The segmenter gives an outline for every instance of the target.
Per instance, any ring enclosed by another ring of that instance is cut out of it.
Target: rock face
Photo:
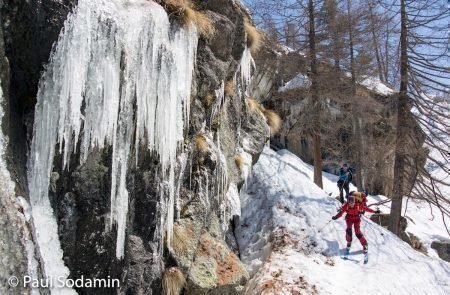
[[[450,243],[448,242],[443,242],[433,241],[430,247],[436,250],[440,258],[448,262],[450,262]]]
[[[169,189],[161,178],[161,164],[157,155],[148,151],[146,147],[140,147],[137,159],[133,152],[127,161],[131,164],[126,174],[126,186],[129,196],[124,259],[116,259],[116,229],[104,230],[109,221],[111,184],[112,148],[107,146],[90,152],[84,164],[80,165],[79,152],[72,154],[69,167],[62,168],[62,154],[55,154],[48,195],[58,224],[58,233],[64,255],[63,259],[73,280],[82,276],[90,278],[117,278],[121,281],[119,294],[162,294],[161,278],[166,267],[179,266],[186,277],[185,294],[236,294],[241,292],[249,276],[237,256],[232,220],[238,212],[238,190],[244,183],[248,166],[255,162],[268,138],[268,126],[262,112],[251,112],[245,101],[246,81],[240,77],[242,61],[250,63],[243,20],[247,11],[234,0],[199,1],[198,8],[204,11],[213,22],[218,33],[212,38],[199,40],[192,90],[190,120],[183,145],[178,148],[178,157],[175,171],[178,196],[175,205],[173,242],[168,246],[166,240],[161,240],[165,226],[161,221],[168,209],[162,205],[161,190]],[[78,1],[8,1],[1,9],[4,38],[0,38],[0,58],[3,62],[1,41],[5,40],[6,54],[11,64],[11,88],[9,99],[11,109],[7,114],[9,124],[3,123],[2,127],[9,126],[7,134],[11,135],[9,150],[14,151],[11,164],[20,194],[27,196],[26,162],[32,131],[34,108],[40,75],[50,56],[52,45],[56,41],[69,11]],[[117,291],[110,289],[78,289],[77,292],[89,294],[111,294]],[[227,82],[234,83],[234,90],[223,91]],[[240,167],[235,159],[238,155],[246,159]],[[22,267],[26,261],[23,256],[15,265]],[[2,67],[2,81],[7,72]],[[27,272],[23,267],[15,273]],[[29,226],[32,232],[40,229],[33,229],[31,221]]]
[[[350,100],[351,94],[350,79],[342,73],[337,72],[325,64],[319,64],[320,86],[323,113],[321,119],[322,130],[321,135],[322,144],[323,170],[336,173],[342,162],[346,161],[356,168],[355,184],[371,193],[388,195],[392,193],[396,126],[396,94],[392,92],[379,92],[358,84],[355,89],[358,100]],[[309,163],[313,163],[312,137],[308,130],[311,120],[311,104],[309,91],[308,64],[305,54],[288,51],[275,45],[268,45],[255,58],[257,69],[252,87],[252,96],[279,113],[283,121],[283,125],[279,135],[272,140],[272,145],[288,149]],[[410,125],[411,139],[407,145],[410,152],[410,157],[424,163],[427,151],[423,149],[424,135],[417,123],[411,115]],[[408,179],[405,187],[411,188],[412,182]]]
[[[16,288],[12,287],[8,284],[8,280],[12,275],[20,278],[26,275],[36,278],[38,272],[39,266],[35,258],[35,252],[31,227],[29,208],[28,204],[22,197],[18,197],[15,192],[17,187],[13,180],[10,171],[14,171],[10,155],[8,151],[10,118],[11,115],[9,111],[10,107],[9,99],[10,95],[10,72],[9,63],[5,53],[5,46],[3,30],[3,22],[0,22],[0,242],[0,294],[25,294],[28,290],[20,285]],[[0,20],[3,20],[3,16],[0,12]],[[3,5],[0,1],[0,10]]]

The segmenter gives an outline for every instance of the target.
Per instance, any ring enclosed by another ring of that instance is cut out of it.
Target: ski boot
[[[364,264],[367,264],[368,262],[368,246],[364,246],[364,250],[363,248],[364,254]]]
[[[347,247],[344,254],[344,259],[348,259],[348,258],[350,251],[350,247]]]

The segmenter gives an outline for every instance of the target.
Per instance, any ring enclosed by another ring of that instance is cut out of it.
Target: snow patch
[[[358,84],[360,84],[366,87],[370,90],[382,95],[391,95],[397,92],[389,86],[382,82],[379,78],[375,77],[366,77]]]
[[[241,164],[239,167],[241,174],[242,180],[246,181],[248,178],[251,172],[252,164],[252,158],[251,154],[247,153],[244,149],[240,148],[238,148],[236,154],[241,160]]]
[[[305,75],[300,73],[301,74],[299,74],[291,80],[286,83],[285,84],[284,86],[280,87],[278,91],[280,92],[284,92],[286,91],[295,89],[300,88],[308,88],[311,86],[311,82],[309,78]]]
[[[241,209],[239,193],[237,187],[235,183],[230,183],[229,188],[227,194],[227,201],[228,205],[227,206],[229,209],[229,216],[231,217],[236,216],[240,216],[241,214]]]

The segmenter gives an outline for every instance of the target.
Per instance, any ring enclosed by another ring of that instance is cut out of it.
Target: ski
[[[345,260],[352,260],[354,259],[349,259],[349,257],[348,257],[350,253],[350,249],[348,248],[346,248],[344,252],[344,255],[340,257]]]
[[[351,258],[345,256],[341,256],[341,259],[348,261],[350,261],[354,263],[359,264],[360,262],[359,260]]]
[[[363,260],[351,258],[344,256],[340,256],[342,260],[350,261],[356,264],[367,264],[368,262],[368,257],[367,259],[365,254],[365,258],[364,256]]]
[[[343,255],[340,256],[341,259],[353,262],[357,264],[367,264],[368,262],[368,252],[366,252],[364,253],[363,250],[353,251],[355,252],[350,252],[349,249],[345,249]],[[357,255],[360,254],[364,254],[364,255],[363,259],[357,259],[349,257],[349,256],[353,255]]]

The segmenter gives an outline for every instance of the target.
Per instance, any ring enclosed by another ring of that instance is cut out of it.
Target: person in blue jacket
[[[352,168],[349,167],[347,163],[344,163],[340,169],[339,172],[339,179],[337,183],[338,189],[339,187],[340,197],[340,201],[343,205],[344,202],[343,191],[344,189],[347,197],[349,193],[349,184],[352,180],[353,172]]]

